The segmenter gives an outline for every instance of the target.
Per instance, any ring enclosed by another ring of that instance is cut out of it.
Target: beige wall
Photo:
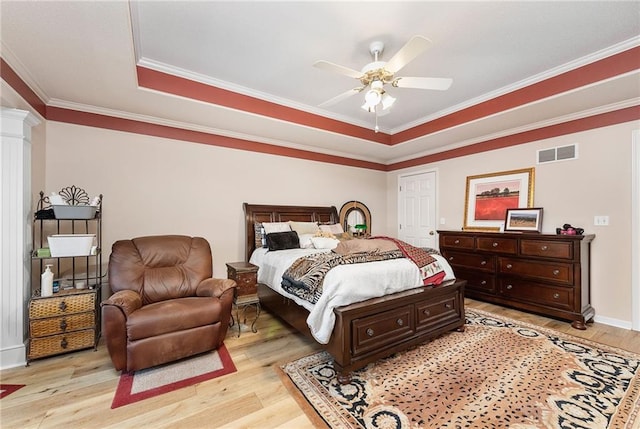
[[[631,142],[632,130],[640,128],[640,124],[632,122],[544,140],[490,152],[477,154],[390,173],[387,179],[387,210],[388,228],[393,234],[397,227],[397,185],[399,176],[411,172],[437,169],[439,201],[437,219],[445,218],[446,224],[437,226],[441,229],[458,230],[462,228],[464,220],[464,199],[467,176],[524,168],[535,167],[535,207],[544,207],[543,222],[543,232],[555,234],[555,228],[566,223],[585,228],[585,233],[594,233],[596,237],[592,244],[592,279],[591,286],[592,304],[596,311],[596,320],[630,327],[632,313],[631,302],[631,260],[630,256],[631,198]],[[536,151],[541,149],[578,143],[579,158],[575,160],[536,165]],[[594,215],[609,215],[610,226],[593,226]]]
[[[145,235],[173,233],[204,236],[212,245],[214,256],[214,275],[226,277],[225,262],[244,260],[244,220],[242,203],[309,205],[335,205],[338,211],[344,202],[356,199],[366,204],[372,213],[372,227],[375,234],[386,234],[386,173],[230,149],[48,121],[47,128],[46,168],[46,193],[71,185],[82,187],[92,196],[103,193],[103,249],[108,253],[115,240]]]
[[[544,208],[543,231],[553,233],[556,227],[568,222],[596,235],[592,248],[592,301],[598,321],[628,327],[631,321],[631,268],[630,251],[631,131],[638,128],[638,123],[628,123],[540,141],[500,150],[463,157],[390,173],[385,173],[164,139],[48,121],[46,125],[46,151],[40,146],[35,148],[34,169],[45,171],[44,182],[35,171],[33,191],[37,195],[38,183],[47,183],[43,190],[47,193],[72,184],[85,188],[91,195],[104,193],[104,248],[107,254],[114,240],[149,234],[175,233],[201,235],[211,241],[214,253],[214,275],[226,277],[225,262],[244,259],[243,202],[285,204],[336,205],[338,209],[345,201],[356,199],[365,203],[372,211],[373,234],[397,235],[397,182],[399,174],[436,169],[438,173],[438,217],[447,219],[441,229],[458,229],[462,227],[466,176],[521,168],[536,167],[535,205]],[[579,160],[535,165],[536,149],[578,143]],[[593,215],[609,215],[611,225],[606,227],[593,227]]]

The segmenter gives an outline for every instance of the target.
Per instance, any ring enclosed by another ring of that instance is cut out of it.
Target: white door
[[[398,234],[399,239],[417,247],[424,247],[437,248],[436,237],[436,171],[403,176],[399,176],[399,191],[398,198],[399,210],[398,217],[399,221]]]

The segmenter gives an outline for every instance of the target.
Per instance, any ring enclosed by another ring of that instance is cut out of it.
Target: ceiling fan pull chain
[[[374,132],[377,133],[379,132],[378,119],[378,106],[374,106],[375,118],[375,125]]]

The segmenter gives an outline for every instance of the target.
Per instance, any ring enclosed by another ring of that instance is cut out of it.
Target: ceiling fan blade
[[[422,89],[435,90],[447,90],[452,84],[453,80],[449,78],[440,78],[418,77],[401,77],[395,79],[392,83],[393,87]]]
[[[354,70],[344,66],[339,65],[329,62],[322,60],[316,61],[313,65],[316,67],[327,71],[334,72],[354,78],[359,79],[363,76],[362,72]]]
[[[318,107],[327,107],[339,103],[339,102],[359,93],[365,88],[363,87],[358,87],[349,90],[334,97],[320,104]]]
[[[385,64],[384,68],[392,74],[397,72],[416,57],[426,50],[431,43],[430,40],[422,36],[414,36]]]

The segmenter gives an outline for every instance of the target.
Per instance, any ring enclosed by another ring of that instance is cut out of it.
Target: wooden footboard
[[[351,379],[351,372],[379,359],[424,342],[451,330],[464,331],[464,289],[466,280],[452,280],[436,287],[419,287],[402,292],[341,307],[335,308],[336,322],[329,344],[321,345],[334,357],[334,364],[340,383],[348,383]],[[274,315],[280,318],[301,332],[313,339],[306,322],[308,311],[294,302],[280,295],[267,286],[259,284],[258,289],[261,305]]]

